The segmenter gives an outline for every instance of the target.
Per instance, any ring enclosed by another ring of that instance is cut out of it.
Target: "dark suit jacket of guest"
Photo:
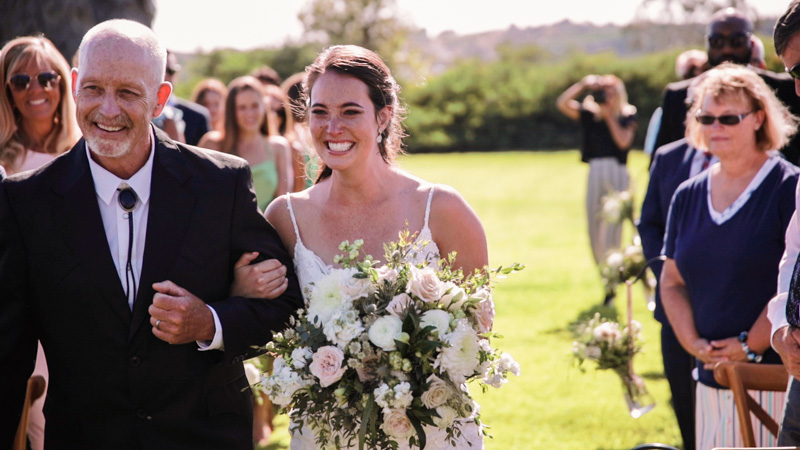
[[[40,169],[4,180],[0,187],[0,372],[0,447],[9,449],[19,417],[26,381],[34,366],[37,339],[41,340],[48,362],[50,381],[44,410],[47,422],[45,447],[51,449],[252,449],[252,405],[241,361],[258,353],[250,346],[266,344],[273,330],[282,330],[291,314],[304,305],[291,260],[275,231],[258,211],[247,162],[229,155],[177,144],[157,130],[144,258],[137,298],[131,313],[107,243],[83,139],[70,151]],[[152,283],[170,279],[216,308],[223,330],[224,350],[199,351],[196,344],[170,345],[152,335],[148,311],[154,295]],[[234,262],[244,251],[259,251],[261,258],[278,258],[287,268],[289,289],[276,301],[229,297]]]
[[[686,105],[687,91],[692,79],[668,84],[664,92],[662,106],[663,111],[660,128],[656,140],[655,149],[685,137],[685,121],[689,105]],[[778,99],[787,106],[792,114],[800,116],[800,101],[795,92],[793,79],[787,74],[779,74],[753,67],[749,68],[754,71],[772,88]],[[800,162],[800,135],[796,134],[791,140],[781,151],[788,160],[797,166]]]
[[[184,136],[188,145],[197,145],[204,134],[210,130],[210,117],[207,109],[201,105],[196,103],[173,96],[172,99],[173,105],[183,113],[182,117],[185,124]]]
[[[670,204],[674,193],[682,182],[688,180],[693,158],[698,150],[691,146],[685,138],[657,149],[651,166],[649,185],[642,206],[638,229],[642,244],[645,258],[649,260],[660,255],[662,250]],[[662,306],[660,295],[660,289],[656,288],[656,302],[655,317],[661,324],[667,324],[667,319]],[[656,262],[651,265],[658,281],[663,267],[663,262]]]

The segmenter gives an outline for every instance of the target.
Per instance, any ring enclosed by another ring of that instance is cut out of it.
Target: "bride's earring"
[[[380,129],[378,129],[378,134],[376,140],[379,145],[382,141],[383,140],[382,135],[382,130]]]

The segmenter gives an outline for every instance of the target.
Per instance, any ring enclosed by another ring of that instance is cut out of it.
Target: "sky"
[[[169,49],[178,52],[210,51],[216,48],[232,48],[244,50],[268,46],[278,46],[290,39],[298,40],[302,36],[303,28],[296,16],[306,2],[301,0],[155,0],[156,12],[153,28]],[[418,27],[426,29],[429,36],[433,37],[444,31],[450,30],[462,35],[506,28],[513,24],[521,28],[555,23],[567,19],[576,22],[590,22],[600,25],[610,23],[621,25],[631,21],[641,0],[439,0],[396,0],[400,16]],[[749,4],[754,5],[761,16],[779,16],[785,9],[790,0],[752,0]]]

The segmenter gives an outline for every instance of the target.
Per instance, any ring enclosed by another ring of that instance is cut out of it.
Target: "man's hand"
[[[286,276],[287,268],[275,259],[269,259],[253,265],[249,264],[258,256],[258,252],[243,253],[234,266],[234,281],[230,295],[250,298],[275,299],[286,291],[289,282]]]
[[[800,329],[795,327],[787,326],[778,330],[773,337],[773,346],[780,355],[788,373],[796,378],[800,377]]]
[[[184,344],[196,341],[209,341],[214,339],[215,329],[213,315],[206,304],[196,296],[169,280],[153,284],[153,289],[158,292],[154,295],[153,303],[149,308],[150,322],[153,327],[152,332],[158,338],[171,344]]]

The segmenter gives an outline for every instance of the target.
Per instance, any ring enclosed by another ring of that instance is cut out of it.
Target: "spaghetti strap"
[[[303,245],[299,234],[299,230],[291,203],[291,199],[289,194],[286,194],[287,202],[287,206],[294,229],[296,235],[297,241]]]
[[[424,224],[423,228],[428,228],[429,226],[429,219],[432,200],[433,194],[436,186],[432,186],[430,190],[425,213]]]

